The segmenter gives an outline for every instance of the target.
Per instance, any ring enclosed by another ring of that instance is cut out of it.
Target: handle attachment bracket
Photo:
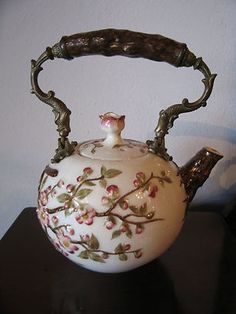
[[[191,103],[185,97],[181,103],[172,105],[165,110],[160,111],[154,139],[146,142],[150,152],[154,153],[167,160],[172,160],[165,147],[165,136],[173,125],[174,121],[178,118],[180,114],[193,111],[201,107],[206,106],[206,102],[212,91],[216,74],[211,74],[207,65],[203,62],[202,58],[196,58],[194,54],[188,50],[186,44],[180,43],[168,38],[158,35],[140,33],[127,30],[106,29],[85,33],[81,33],[62,38],[60,42],[55,44],[52,48],[48,47],[40,56],[37,61],[31,60],[31,92],[37,96],[41,101],[47,104],[51,107],[55,117],[55,122],[59,134],[58,145],[55,155],[51,161],[55,163],[72,154],[78,142],[70,142],[68,138],[70,131],[70,116],[71,112],[61,100],[55,97],[55,91],[49,91],[46,93],[39,87],[38,80],[39,73],[43,70],[42,65],[46,60],[52,60],[56,57],[70,60],[74,58],[87,55],[98,54],[107,56],[120,55],[130,57],[141,57],[156,61],[164,61],[177,67],[184,66],[188,67],[192,66],[194,70],[198,70],[205,76],[202,80],[205,89],[199,99]]]

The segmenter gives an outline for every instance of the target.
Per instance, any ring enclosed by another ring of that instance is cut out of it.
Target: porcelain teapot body
[[[63,38],[60,42],[44,52],[37,61],[33,60],[31,73],[32,91],[38,98],[52,107],[60,136],[56,153],[51,162],[45,169],[40,179],[37,214],[42,227],[55,248],[75,263],[91,270],[102,272],[120,272],[127,271],[145,264],[159,256],[173,243],[180,231],[184,221],[187,207],[198,189],[208,177],[212,168],[222,156],[214,149],[204,148],[183,167],[179,168],[168,154],[165,145],[164,138],[180,113],[192,111],[206,105],[206,101],[211,92],[215,77],[201,59],[194,56],[185,45],[166,38],[160,35],[152,35],[122,30],[110,29],[78,34]],[[154,140],[149,140],[145,143],[122,138],[121,133],[125,125],[125,116],[109,112],[100,116],[101,127],[106,133],[105,138],[92,140],[82,143],[70,142],[68,136],[70,129],[69,118],[70,112],[62,101],[58,99],[52,91],[45,93],[40,89],[37,80],[43,62],[56,57],[68,59],[88,54],[121,55],[132,57],[139,56],[153,60],[165,61],[176,66],[192,66],[204,74],[204,92],[197,102],[189,103],[187,99],[160,112],[158,124],[155,130]]]

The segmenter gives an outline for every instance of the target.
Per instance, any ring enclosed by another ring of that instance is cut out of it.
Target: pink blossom
[[[136,258],[140,258],[142,255],[142,250],[141,249],[134,252],[134,255]]]
[[[140,187],[145,183],[145,179],[146,177],[144,173],[143,172],[140,172],[136,173],[136,178],[133,182],[134,186],[136,187]]]
[[[67,192],[69,192],[69,193],[73,191],[74,187],[74,185],[70,184],[69,183],[66,187]]]
[[[109,230],[110,230],[114,227],[114,223],[112,221],[108,221],[105,223],[105,227]]]
[[[136,187],[140,187],[141,185],[141,181],[137,179],[136,178],[133,182],[133,185]]]
[[[40,192],[39,195],[39,205],[42,206],[46,206],[48,201],[48,197],[46,192],[44,191],[42,192]]]
[[[76,218],[77,222],[80,224],[84,223],[88,225],[91,225],[93,223],[93,219],[96,215],[96,211],[92,208],[86,208],[84,209],[79,211],[75,218]]]
[[[119,194],[119,189],[117,185],[111,185],[107,187],[106,190],[107,193],[109,197],[116,198],[118,198],[120,193]]]
[[[104,205],[108,205],[110,201],[108,197],[104,196],[103,196],[101,200],[102,204]]]
[[[149,186],[148,191],[148,196],[152,198],[154,198],[155,197],[158,190],[158,187],[154,184],[151,183]]]
[[[119,228],[122,233],[123,231],[123,233],[127,231],[128,230],[126,226],[125,225],[121,225],[121,227]]]
[[[119,202],[119,206],[124,210],[128,209],[129,207],[129,205],[128,200],[123,200]]]
[[[66,256],[70,255],[68,253],[63,251],[59,243],[54,240],[50,238],[49,238],[51,242],[57,251],[58,251],[64,255]]]
[[[57,232],[57,236],[60,244],[62,248],[66,249],[68,252],[73,254],[74,253],[80,249],[74,244],[72,242],[71,238],[69,236],[65,235],[61,229],[60,228]]]
[[[64,185],[64,181],[63,180],[59,180],[59,182],[57,184],[58,187],[62,187]]]
[[[75,230],[72,228],[69,229],[69,234],[72,235],[76,234],[75,233]]]
[[[48,193],[52,190],[52,186],[50,184],[50,187],[49,185],[45,191],[47,193]]]
[[[137,173],[136,174],[136,178],[142,181],[145,181],[145,174],[143,172],[139,172]]]
[[[92,168],[88,167],[87,167],[83,169],[83,172],[88,175],[92,173],[93,172]]]
[[[130,244],[125,244],[123,247],[125,251],[126,251],[130,250],[131,246]]]
[[[87,234],[83,235],[82,234],[82,239],[87,242],[88,241],[90,240],[90,236]]]
[[[53,217],[52,215],[52,221],[54,225],[57,225],[59,220],[58,217],[54,215]]]
[[[135,233],[137,234],[141,234],[143,231],[143,227],[139,226],[136,226]]]
[[[40,222],[43,227],[47,227],[49,223],[49,216],[45,208],[41,207],[37,209],[37,215]]]
[[[77,182],[82,182],[84,178],[82,177],[84,176],[78,176],[77,178]]]

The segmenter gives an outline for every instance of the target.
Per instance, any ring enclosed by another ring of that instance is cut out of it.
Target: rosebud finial
[[[99,116],[101,120],[101,127],[107,134],[106,138],[103,142],[104,145],[107,146],[113,147],[117,145],[121,145],[124,143],[122,138],[121,137],[121,131],[124,129],[125,125],[125,115],[119,115],[112,112],[108,112]]]

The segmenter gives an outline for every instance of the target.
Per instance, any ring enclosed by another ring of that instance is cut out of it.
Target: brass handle
[[[188,67],[192,66],[202,72],[204,76],[203,82],[205,87],[203,94],[197,101],[191,103],[185,98],[182,103],[173,105],[166,109],[161,111],[155,133],[155,137],[153,141],[146,141],[150,151],[159,155],[168,160],[172,159],[167,153],[165,146],[164,138],[168,131],[173,125],[174,120],[178,117],[180,113],[189,112],[204,106],[211,93],[216,75],[211,73],[207,65],[203,62],[201,58],[196,58],[194,54],[188,50],[187,45],[157,34],[148,34],[126,30],[104,29],[85,33],[81,33],[69,36],[62,37],[59,43],[56,43],[52,48],[48,47],[43,54],[39,57],[37,61],[31,60],[31,78],[32,92],[42,101],[52,107],[55,115],[55,122],[58,126],[57,130],[60,136],[58,140],[58,147],[52,162],[58,162],[73,153],[76,142],[69,143],[68,137],[70,130],[70,111],[62,101],[55,97],[53,90],[46,93],[42,91],[38,84],[38,75],[42,69],[41,65],[48,59],[60,58],[71,59],[75,57],[98,54],[98,55],[111,56],[118,55],[130,57],[140,57],[158,61],[164,61],[177,67],[184,66]]]

